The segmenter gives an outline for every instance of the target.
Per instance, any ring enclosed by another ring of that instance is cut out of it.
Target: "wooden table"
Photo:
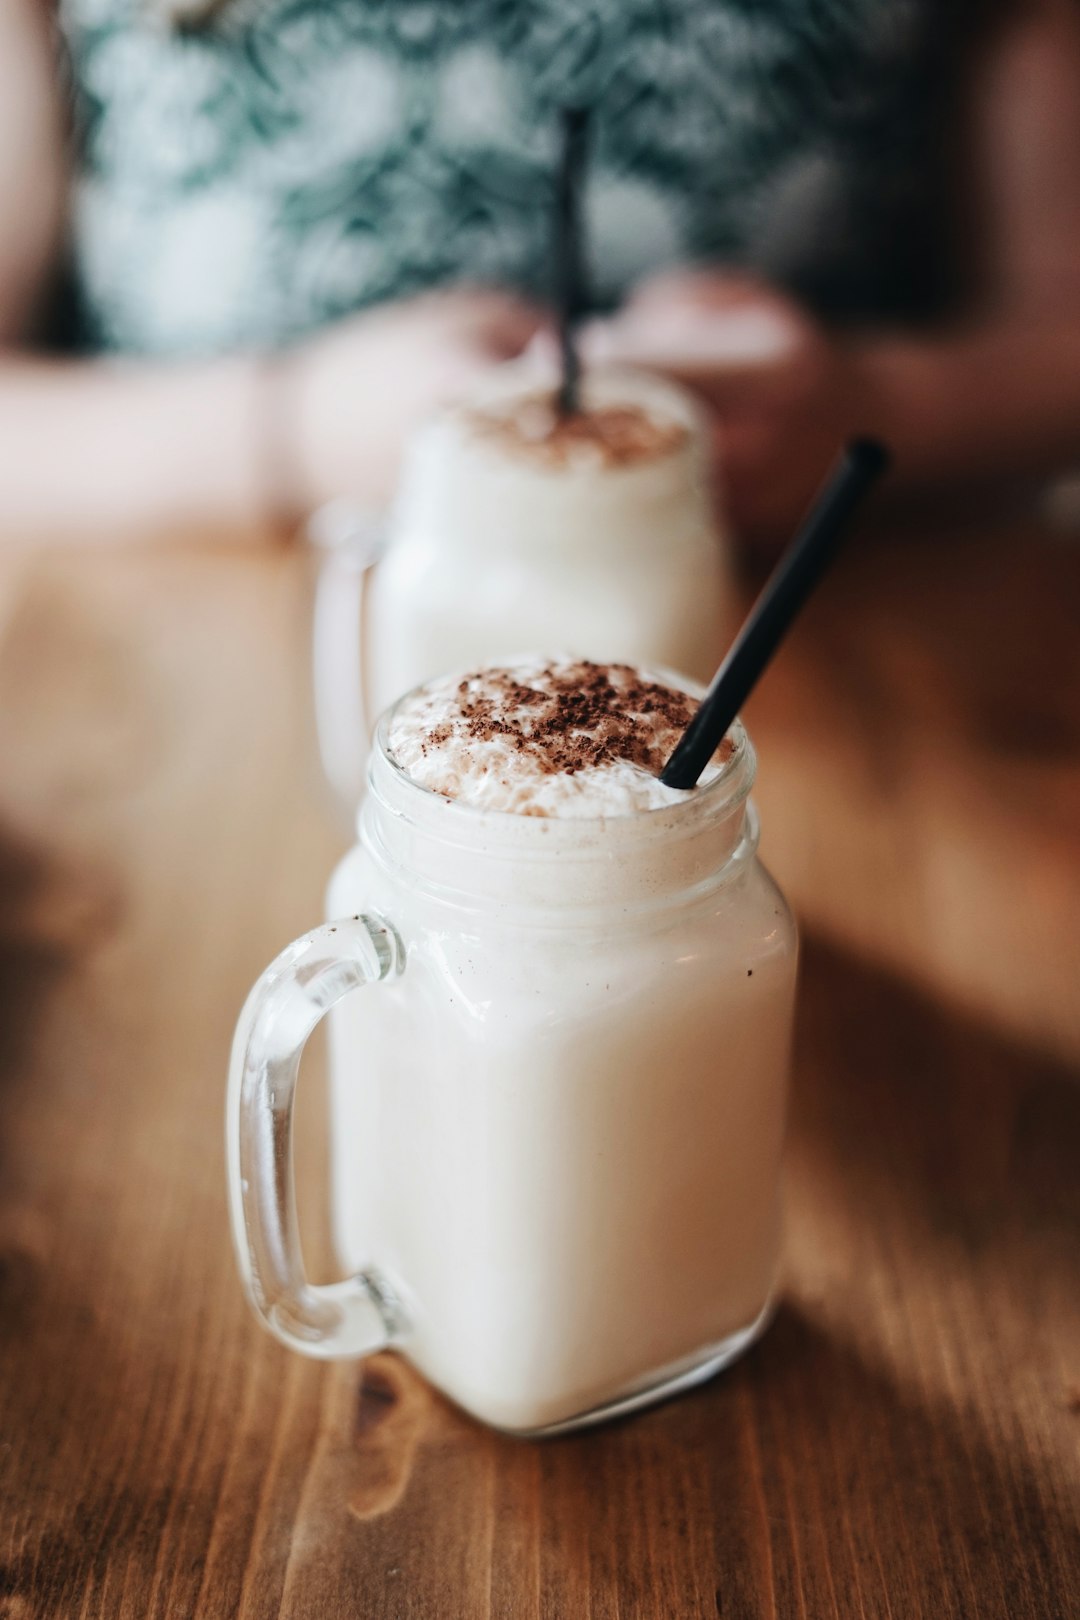
[[[242,1299],[226,1234],[221,1091],[229,1032],[249,982],[280,945],[319,918],[322,884],[344,837],[320,797],[308,723],[303,560],[222,549],[4,560],[0,573],[0,1618],[216,1617],[654,1620],[658,1617],[1046,1620],[1080,1614],[1080,994],[1080,551],[1015,534],[953,540],[880,537],[849,557],[752,704],[767,855],[801,911],[805,956],[788,1179],[788,1238],[783,1301],[772,1332],[740,1365],[698,1393],[588,1436],[530,1445],[488,1433],[450,1407],[395,1357],[327,1368],[289,1355],[258,1330]],[[326,1272],[319,1087],[308,1080],[301,1173],[309,1247]]]

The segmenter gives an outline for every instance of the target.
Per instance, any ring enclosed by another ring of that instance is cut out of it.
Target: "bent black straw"
[[[793,541],[770,578],[720,668],[700,706],[671,755],[659,778],[666,786],[685,790],[693,787],[757,681],[769,663],[792,622],[832,560],[856,510],[867,491],[886,470],[890,460],[885,446],[871,439],[855,439],[848,444]]]
[[[557,181],[555,219],[555,277],[554,300],[557,313],[561,377],[556,403],[560,415],[569,415],[578,411],[580,392],[580,361],[576,346],[575,327],[585,308],[585,278],[582,223],[582,198],[587,144],[588,114],[584,108],[564,108],[561,113],[561,152]]]

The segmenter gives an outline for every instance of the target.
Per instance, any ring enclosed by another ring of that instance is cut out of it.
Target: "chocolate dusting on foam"
[[[497,444],[503,449],[553,469],[584,464],[616,468],[666,456],[686,442],[689,432],[684,424],[672,419],[658,418],[636,405],[604,405],[566,415],[559,414],[553,397],[538,395],[514,402],[513,408],[502,413],[473,409],[467,416],[475,434]]]
[[[458,685],[459,715],[432,728],[421,748],[424,754],[453,740],[484,743],[500,739],[543,774],[572,776],[581,770],[626,761],[657,777],[698,706],[698,700],[680,690],[643,677],[633,666],[580,661],[548,665],[523,681],[512,669],[489,669],[463,678]],[[719,764],[733,753],[733,742],[725,737],[714,757]]]

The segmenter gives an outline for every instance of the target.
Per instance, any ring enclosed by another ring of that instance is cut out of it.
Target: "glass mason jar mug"
[[[602,820],[565,820],[485,812],[450,801],[412,783],[389,758],[385,718],[376,741],[358,841],[329,885],[329,923],[289,946],[255,985],[238,1025],[229,1083],[229,1165],[235,1242],[250,1298],[268,1326],[283,1342],[313,1357],[360,1356],[395,1345],[447,1395],[482,1420],[517,1433],[553,1432],[624,1412],[703,1380],[747,1347],[767,1322],[777,1262],[780,1166],[796,962],[796,930],[783,898],[757,859],[757,818],[749,797],[756,757],[739,725],[733,754],[716,779],[672,807]],[[336,1247],[348,1279],[315,1287],[304,1276],[292,1187],[291,1114],[300,1055],[307,1036],[329,1008],[333,1201]]]

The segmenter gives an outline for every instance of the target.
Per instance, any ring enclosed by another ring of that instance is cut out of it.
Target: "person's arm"
[[[381,502],[392,492],[401,446],[418,421],[434,406],[463,392],[492,364],[520,353],[536,331],[536,315],[506,294],[484,291],[457,291],[423,297],[354,317],[289,351],[271,357],[239,356],[190,365],[113,361],[51,361],[9,351],[0,363],[0,539],[130,539],[212,528],[262,537],[292,523],[321,502],[343,494]]]
[[[66,189],[64,133],[48,7],[40,0],[2,0],[0,7],[0,446],[0,532],[25,539],[47,533],[111,535],[158,523],[212,517],[251,525],[264,502],[258,457],[257,379],[252,361],[169,371],[43,360],[34,356],[32,346],[43,304],[50,290],[62,242]]]
[[[989,43],[974,76],[971,114],[974,175],[986,223],[986,267],[982,297],[964,329],[918,339],[893,337],[858,345],[854,355],[857,379],[871,407],[892,423],[913,480],[998,474],[1046,475],[1080,464],[1080,120],[1080,14],[1071,0],[1024,0]]]
[[[520,352],[536,328],[534,314],[506,295],[481,291],[448,293],[359,316],[274,359],[246,355],[190,365],[41,358],[32,349],[40,307],[51,285],[62,238],[66,187],[62,118],[45,0],[0,0],[0,540],[127,538],[212,527],[263,534],[338,493],[382,499],[390,489],[401,441],[421,414],[461,389],[488,363]]]
[[[203,526],[258,532],[284,516],[284,503],[292,500],[291,474],[273,467],[270,449],[263,451],[260,424],[260,379],[255,361],[246,359],[183,368],[50,360],[8,353],[0,361],[0,537],[20,541],[47,539],[127,539]]]
[[[47,10],[38,0],[2,0],[0,7],[0,346],[24,340],[32,334],[61,237],[64,205],[63,136],[59,105],[53,89],[54,68]]]
[[[962,326],[923,334],[831,335],[775,290],[721,273],[666,276],[642,287],[620,317],[589,336],[593,357],[655,366],[696,388],[716,412],[722,477],[729,509],[742,531],[769,537],[785,534],[811,495],[839,440],[852,431],[875,431],[894,446],[896,483],[918,486],[973,479],[1052,475],[1080,463],[1080,164],[1080,16],[1066,0],[1038,0],[1017,10],[986,50],[974,83],[972,142],[987,228],[987,271],[981,295]]]

